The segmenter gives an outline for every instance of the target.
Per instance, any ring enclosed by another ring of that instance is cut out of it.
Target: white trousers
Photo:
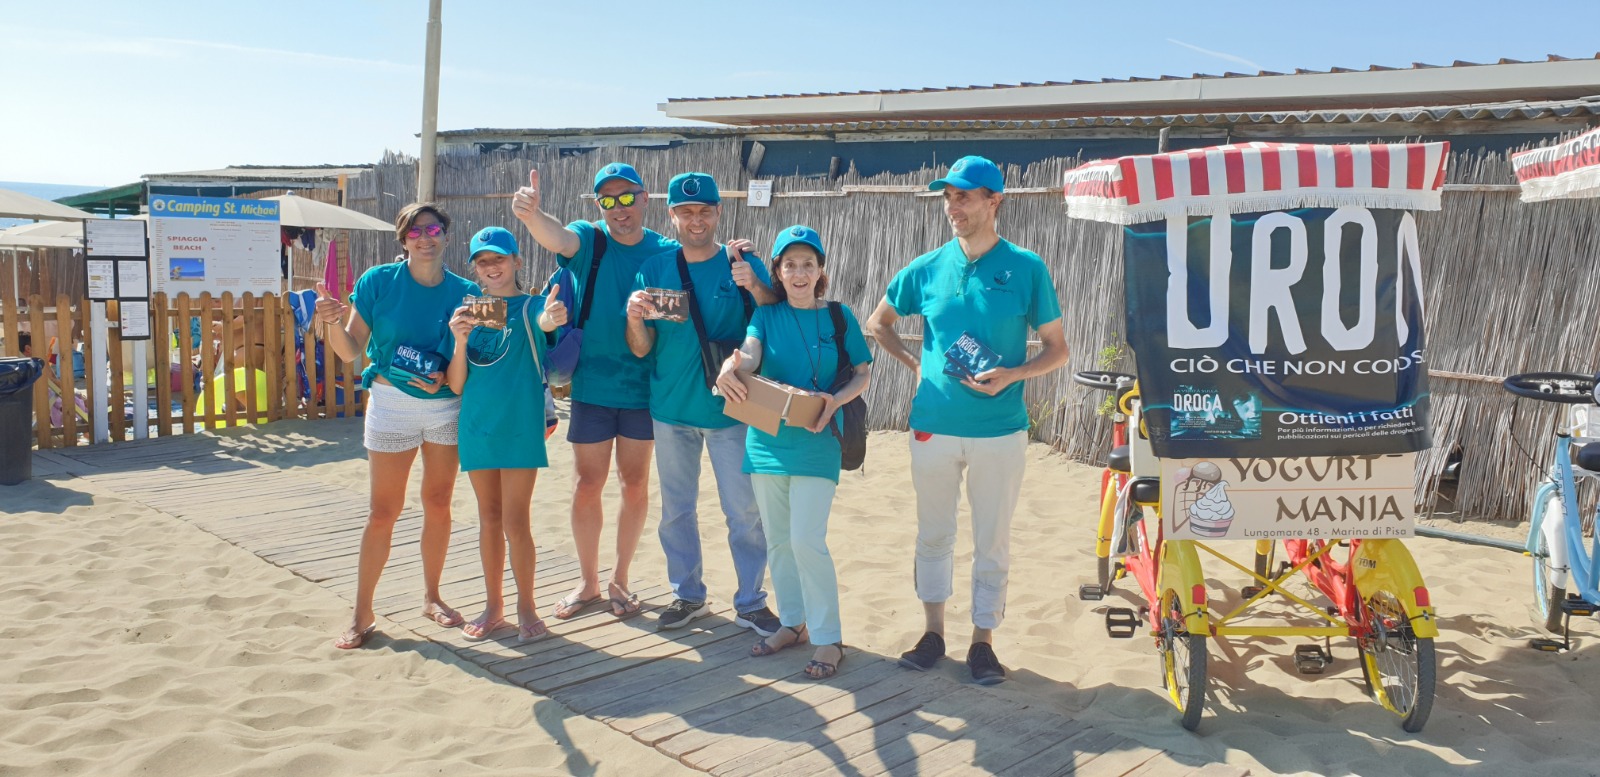
[[[917,498],[918,527],[915,563],[915,584],[918,598],[925,603],[943,603],[953,595],[953,561],[961,487],[964,478],[972,517],[973,549],[972,586],[972,622],[979,629],[997,629],[1004,617],[1009,570],[1010,526],[1019,496],[1026,459],[1028,432],[1020,431],[1002,437],[974,438],[934,435],[922,442],[913,437],[910,443],[913,483]]]

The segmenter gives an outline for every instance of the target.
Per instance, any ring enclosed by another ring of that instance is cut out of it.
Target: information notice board
[[[149,305],[151,291],[146,222],[132,219],[92,219],[84,221],[84,237],[86,272],[86,297],[95,302],[118,301],[120,337],[125,340],[137,340],[150,338]]]
[[[249,292],[257,295],[282,292],[278,202],[265,200],[207,198],[152,194],[149,207],[153,290],[173,295],[181,293],[219,295],[229,291],[236,296]]]

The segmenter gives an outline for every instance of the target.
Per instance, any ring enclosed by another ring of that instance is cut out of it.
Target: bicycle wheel
[[[1112,524],[1118,518],[1115,514],[1116,497],[1119,477],[1114,474],[1105,479],[1102,486],[1101,509],[1098,525],[1098,537],[1111,538],[1113,534]],[[1097,582],[1102,593],[1109,592],[1114,581],[1114,567],[1109,547],[1105,550],[1105,555],[1101,555],[1101,544],[1097,539]]]
[[[1416,637],[1400,602],[1392,592],[1380,589],[1363,599],[1360,606],[1363,622],[1357,639],[1361,654],[1363,675],[1372,696],[1387,709],[1401,716],[1403,730],[1410,733],[1421,732],[1431,711],[1435,695],[1436,669],[1433,639]]]
[[[1167,690],[1169,698],[1180,711],[1182,728],[1193,732],[1198,726],[1204,708],[1207,673],[1207,652],[1206,635],[1189,633],[1177,592],[1169,589],[1162,594],[1157,644],[1162,666],[1164,686]]]
[[[1536,538],[1536,544],[1533,556],[1533,570],[1535,601],[1545,630],[1558,634],[1563,633],[1563,613],[1560,606],[1566,595],[1564,587],[1555,584],[1556,572],[1551,565],[1551,550],[1545,533],[1541,531]],[[1559,492],[1553,492],[1546,495],[1542,507],[1544,521],[1550,521],[1563,510]]]

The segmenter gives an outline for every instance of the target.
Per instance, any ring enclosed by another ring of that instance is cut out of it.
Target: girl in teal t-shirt
[[[462,627],[466,638],[480,641],[510,623],[504,617],[503,572],[508,545],[517,595],[519,642],[533,641],[548,636],[549,630],[537,614],[534,602],[535,547],[531,531],[531,500],[539,469],[548,465],[545,439],[548,434],[543,359],[550,344],[548,334],[565,322],[567,313],[554,288],[549,299],[522,293],[516,276],[523,266],[514,237],[501,227],[481,229],[471,242],[473,270],[486,294],[504,301],[504,324],[478,319],[468,305],[459,306],[450,322],[453,343],[447,378],[452,389],[461,394],[460,445],[461,469],[467,471],[477,497],[480,523],[480,556],[484,567],[487,602],[484,614]]]
[[[808,227],[796,225],[781,232],[772,249],[771,285],[780,302],[756,309],[743,346],[724,363],[717,383],[728,402],[743,402],[748,395],[741,376],[755,372],[774,381],[827,396],[820,420],[811,428],[782,426],[774,437],[752,427],[748,431],[744,471],[750,474],[768,545],[768,561],[782,629],[752,647],[751,655],[766,656],[807,639],[817,647],[805,673],[815,680],[833,676],[844,656],[835,568],[826,543],[827,524],[840,470],[841,448],[833,432],[839,409],[867,389],[871,356],[858,322],[848,307],[841,306],[845,322],[844,345],[855,375],[843,386],[834,387],[838,364],[835,330],[828,303],[819,298],[826,289],[825,256],[819,234]]]

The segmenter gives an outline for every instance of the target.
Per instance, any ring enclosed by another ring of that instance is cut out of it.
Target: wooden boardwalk
[[[852,649],[836,678],[818,683],[804,678],[799,662],[748,657],[752,636],[719,610],[680,633],[655,633],[653,612],[671,600],[665,585],[639,589],[645,613],[620,620],[599,606],[566,622],[547,617],[553,637],[519,646],[511,628],[484,642],[467,642],[458,629],[441,629],[419,613],[421,514],[407,510],[395,528],[395,550],[378,592],[379,629],[390,639],[414,637],[448,646],[456,655],[509,683],[546,695],[696,769],[716,775],[901,774],[1084,775],[1088,776],[1195,775],[1238,777],[1248,771],[1219,764],[1195,764],[1052,711],[1020,703],[974,686],[902,669],[890,658]],[[349,599],[355,584],[356,558],[366,510],[366,494],[229,455],[214,436],[198,435],[35,454],[36,477],[78,476],[191,524]],[[484,605],[475,525],[455,529],[443,586],[445,597],[467,614]],[[547,611],[578,577],[576,560],[541,551],[538,574],[540,611]]]

